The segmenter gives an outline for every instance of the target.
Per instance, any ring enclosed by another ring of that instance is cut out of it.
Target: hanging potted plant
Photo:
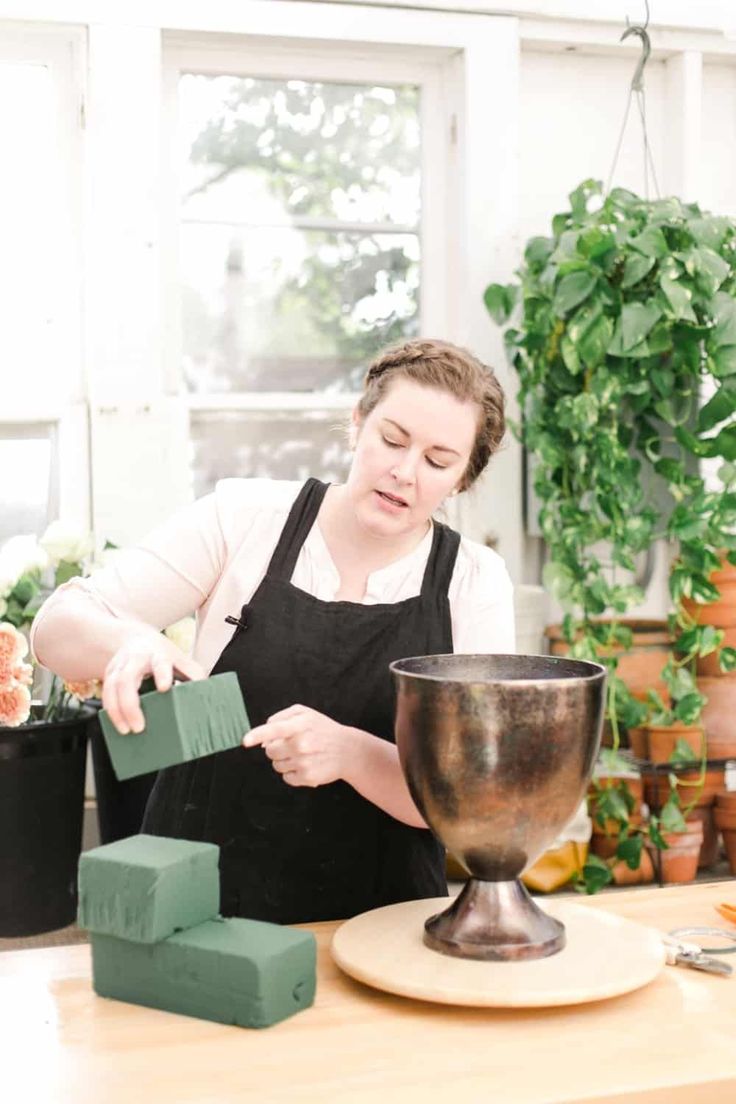
[[[542,579],[564,610],[562,634],[572,656],[603,661],[609,669],[607,717],[616,749],[624,730],[662,719],[700,721],[686,667],[722,645],[721,631],[689,621],[681,600],[714,601],[715,591],[709,579],[725,547],[729,562],[736,562],[734,467],[736,456],[736,224],[674,199],[648,201],[620,188],[604,196],[600,183],[587,180],[570,194],[570,210],[554,216],[551,235],[529,241],[516,283],[488,287],[484,302],[495,321],[505,326],[506,349],[519,377],[521,420],[514,428],[532,458],[540,524],[549,556]],[[664,538],[672,551],[670,590],[676,611],[670,623],[680,651],[665,656],[661,677],[676,689],[675,700],[635,698],[616,672],[619,656],[631,647],[632,635],[624,616],[644,598],[632,577],[636,557]],[[720,458],[723,489],[711,492],[698,468],[699,459]],[[733,665],[736,654],[721,647],[720,663]],[[703,406],[699,398],[704,387],[713,393]]]

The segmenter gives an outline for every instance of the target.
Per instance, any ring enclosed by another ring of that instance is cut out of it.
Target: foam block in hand
[[[93,984],[98,995],[199,1018],[247,1027],[266,1027],[312,1005],[316,986],[316,946],[313,934],[263,922],[236,918],[217,918],[153,945],[138,944],[95,933],[91,938],[93,958]]]
[[[218,866],[219,848],[214,844],[141,834],[96,848],[80,855],[78,925],[91,931],[141,943],[152,943],[216,917],[219,913],[220,895]]]
[[[236,674],[230,671],[203,679],[175,684],[169,691],[144,693],[139,698],[146,725],[141,733],[120,734],[104,709],[99,712],[99,719],[117,779],[123,780],[238,746],[250,726]]]

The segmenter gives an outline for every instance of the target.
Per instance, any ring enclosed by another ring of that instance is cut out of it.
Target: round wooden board
[[[396,994],[434,1002],[469,1006],[526,1008],[584,1003],[612,997],[637,989],[655,979],[665,962],[665,949],[660,935],[653,929],[582,905],[545,901],[543,910],[565,924],[568,945],[560,952],[546,958],[523,962],[483,962],[445,956],[424,946],[422,939],[424,920],[449,906],[450,898],[435,898],[396,904],[361,914],[345,922],[335,933],[330,950],[339,967],[362,983]]]

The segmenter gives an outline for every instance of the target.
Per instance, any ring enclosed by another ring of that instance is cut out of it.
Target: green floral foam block
[[[231,671],[200,680],[178,683],[166,692],[155,691],[141,695],[140,700],[146,726],[141,733],[119,734],[105,710],[100,711],[99,718],[116,777],[122,780],[239,746],[250,725],[236,674]]]
[[[93,986],[98,995],[180,1014],[246,1027],[267,1027],[313,1004],[316,986],[316,944],[313,934],[268,923],[238,918],[217,918],[149,946],[104,935],[92,934]]]
[[[214,844],[140,834],[83,853],[80,858],[78,923],[82,928],[127,940],[150,944],[214,918],[219,914],[220,894],[218,865],[220,849]]]

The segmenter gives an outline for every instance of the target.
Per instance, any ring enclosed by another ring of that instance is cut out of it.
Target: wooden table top
[[[508,1104],[555,1104],[566,1101],[642,1104],[728,1104],[736,1100],[736,973],[728,980],[681,967],[665,967],[655,982],[626,996],[580,1006],[534,1010],[488,1010],[421,1003],[367,988],[340,973],[329,956],[329,942],[337,924],[311,925],[319,944],[318,989],[314,1007],[266,1030],[249,1030],[221,1025],[96,997],[91,987],[89,945],[0,953],[0,1100],[47,1104],[129,1104],[138,1098],[160,1104],[228,1104],[233,1101],[339,1104],[421,1104],[450,1101]],[[614,892],[580,902],[662,929],[694,924],[729,927],[712,906],[720,901],[736,902],[736,881]]]

